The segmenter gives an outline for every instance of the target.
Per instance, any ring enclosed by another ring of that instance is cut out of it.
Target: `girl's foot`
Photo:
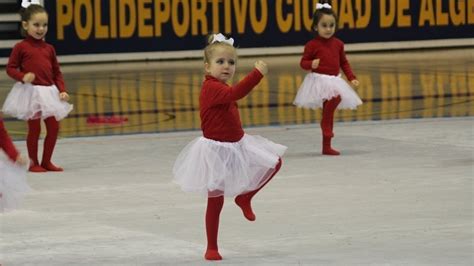
[[[341,153],[336,150],[332,149],[331,144],[331,137],[323,136],[322,154],[325,155],[341,155],[339,154]]]
[[[248,197],[244,195],[240,195],[235,198],[235,203],[241,208],[244,215],[246,219],[247,219],[250,221],[255,221],[256,218],[251,206],[251,199]]]
[[[42,163],[41,166],[48,171],[52,171],[59,172],[63,171],[63,168],[55,166],[53,163],[49,162],[50,163]]]
[[[222,257],[217,250],[208,249],[207,251],[206,249],[205,258],[207,260],[222,260]]]
[[[38,172],[36,173],[43,172],[47,172],[47,170],[41,166],[39,165],[34,164],[36,165],[32,165],[29,167],[29,171],[32,172]]]
[[[340,155],[340,151],[339,153],[338,151],[331,148],[332,147],[326,147],[328,148],[324,148],[322,152],[323,155],[336,155],[334,156]]]

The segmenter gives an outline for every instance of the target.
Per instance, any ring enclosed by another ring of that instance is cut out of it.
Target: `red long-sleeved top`
[[[322,74],[337,76],[340,72],[341,67],[349,81],[356,79],[356,77],[353,73],[344,51],[344,43],[335,37],[327,39],[318,36],[306,43],[303,55],[300,62],[300,65],[303,69]],[[319,66],[315,69],[310,68],[314,59],[320,59]]]
[[[200,107],[201,127],[204,137],[218,141],[225,142],[236,142],[240,140],[244,134],[236,101],[244,97],[259,83],[263,76],[256,68],[237,84],[232,87],[207,74],[203,83],[200,98]]]
[[[0,149],[3,149],[8,156],[12,161],[16,161],[18,154],[19,154],[10,138],[4,126],[3,121],[4,120],[0,119]]]
[[[35,78],[32,84],[35,85],[40,85],[47,86],[56,85],[60,92],[65,92],[66,90],[62,74],[56,57],[56,53],[54,47],[42,40],[38,40],[29,36],[15,45],[11,53],[6,69],[7,74],[12,78],[18,81],[22,82],[23,78],[26,73],[31,72],[35,74]]]

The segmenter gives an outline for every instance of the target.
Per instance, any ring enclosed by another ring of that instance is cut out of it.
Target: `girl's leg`
[[[28,124],[27,147],[29,157],[31,161],[31,166],[30,164],[29,171],[32,172],[47,172],[44,168],[39,165],[38,157],[37,152],[38,154],[38,143],[41,130],[41,121],[42,120],[38,119],[27,120]]]
[[[280,157],[279,160],[276,166],[275,167],[274,171],[270,177],[259,189],[245,193],[245,194],[238,195],[235,199],[235,203],[241,208],[244,215],[246,219],[250,221],[254,221],[256,218],[251,206],[251,201],[253,197],[254,196],[273,178],[280,169],[282,164],[282,161]]]
[[[322,115],[321,126],[323,138],[323,144],[322,153],[326,155],[338,155],[341,153],[331,148],[331,139],[334,135],[333,132],[334,114],[337,107],[341,101],[341,97],[338,96],[328,100],[323,103],[323,113]]]
[[[208,201],[205,220],[206,224],[207,244],[207,249],[205,255],[205,259],[210,260],[222,260],[222,258],[218,251],[218,247],[217,240],[218,236],[219,220],[224,201],[223,195],[218,197],[208,197]]]
[[[47,134],[45,138],[43,154],[41,166],[49,171],[63,171],[63,169],[54,165],[51,161],[52,156],[58,135],[59,129],[59,122],[53,117],[49,117],[45,119],[45,122],[47,130]]]

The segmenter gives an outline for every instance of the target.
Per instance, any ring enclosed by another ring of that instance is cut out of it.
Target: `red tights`
[[[208,201],[205,220],[206,222],[207,244],[207,249],[205,255],[205,259],[210,260],[221,260],[222,258],[218,251],[218,245],[217,243],[220,214],[224,203],[224,199],[223,195],[218,197],[208,197]],[[253,221],[255,220],[255,216],[252,210],[251,205],[251,200],[276,174],[280,170],[282,163],[280,158],[278,163],[273,171],[273,173],[270,177],[259,189],[237,196],[235,199],[236,204],[242,209],[244,215],[248,220]]]
[[[38,159],[38,143],[41,130],[41,119],[28,120],[28,127],[27,146],[29,157],[31,160],[31,165],[29,170],[32,172],[61,171],[63,171],[63,169],[54,165],[51,161],[52,156],[58,135],[59,129],[59,122],[53,117],[49,117],[44,120],[46,126],[47,132],[44,142],[42,161],[40,166]]]
[[[341,153],[331,148],[331,138],[335,135],[333,134],[334,114],[337,107],[341,101],[341,97],[338,96],[325,101],[324,100],[323,106],[323,110],[321,123],[321,127],[323,138],[323,144],[322,153],[326,155],[338,155]]]

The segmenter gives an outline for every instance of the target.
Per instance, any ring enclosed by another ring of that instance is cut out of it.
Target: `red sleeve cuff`
[[[257,77],[261,79],[261,77],[262,79],[264,75],[256,68],[255,67],[254,72],[256,72]]]

